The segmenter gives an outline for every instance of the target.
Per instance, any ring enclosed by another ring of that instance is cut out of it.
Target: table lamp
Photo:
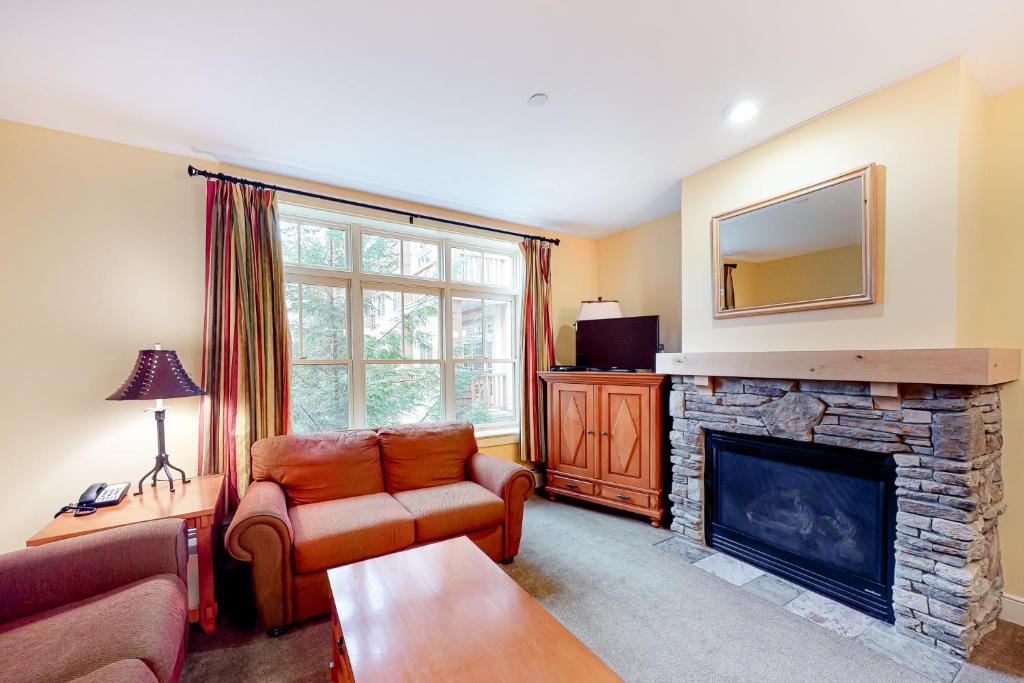
[[[134,495],[142,495],[142,481],[151,476],[151,486],[156,486],[158,472],[164,472],[170,483],[170,491],[174,492],[172,469],[180,474],[183,485],[189,482],[183,470],[171,464],[165,449],[165,437],[164,430],[165,410],[163,402],[166,399],[205,395],[204,390],[197,386],[185,371],[175,351],[161,349],[160,344],[155,344],[153,349],[140,350],[134,366],[127,380],[106,400],[155,400],[153,411],[157,426],[157,452],[155,466],[139,480],[138,489]]]

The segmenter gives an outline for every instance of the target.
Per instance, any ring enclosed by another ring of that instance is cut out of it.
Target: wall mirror
[[[873,303],[876,295],[875,236],[875,168],[873,164],[805,188],[712,218],[714,317],[724,318]]]

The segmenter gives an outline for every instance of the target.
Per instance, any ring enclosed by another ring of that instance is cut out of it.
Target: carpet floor
[[[772,602],[695,566],[676,553],[655,546],[675,534],[651,527],[646,521],[581,505],[548,501],[536,496],[528,502],[521,553],[505,571],[627,681],[815,681],[913,682],[930,680],[854,640],[827,629]],[[297,626],[278,638],[269,638],[253,624],[235,623],[226,616],[219,621],[217,633],[208,636],[193,629],[182,681],[327,681],[331,637],[329,620],[321,619]],[[956,673],[954,683],[1021,681],[1024,671],[1024,628],[1003,622],[981,645],[972,660]]]

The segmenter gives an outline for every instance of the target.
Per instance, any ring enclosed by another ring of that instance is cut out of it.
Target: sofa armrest
[[[476,452],[467,460],[467,477],[502,498],[505,503],[504,537],[502,559],[510,562],[518,552],[522,531],[522,521],[525,502],[534,490],[536,485],[533,475],[527,468],[510,461]]]
[[[110,529],[11,552],[0,557],[0,623],[89,598],[148,577],[163,574],[177,575],[185,585],[187,566],[187,551],[184,521],[179,519],[162,519]]]
[[[258,481],[251,484],[240,502],[226,534],[225,543],[228,552],[235,558],[252,564],[252,577],[254,597],[258,613],[265,629],[272,630],[290,622],[292,610],[292,558],[293,532],[283,488],[271,481]]]

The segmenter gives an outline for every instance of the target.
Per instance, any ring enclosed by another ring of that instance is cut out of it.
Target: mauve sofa
[[[188,619],[185,522],[177,519],[168,519],[120,527],[0,555],[0,681],[65,682],[159,682],[178,681],[187,642]]]
[[[326,569],[465,534],[495,561],[511,561],[519,550],[524,504],[536,485],[529,470],[514,463],[479,453],[472,425],[465,423],[437,423],[266,438],[256,442],[251,449],[253,482],[243,497],[226,535],[226,548],[237,559],[252,563],[252,584],[257,611],[265,629],[275,635],[289,624],[330,612]]]

